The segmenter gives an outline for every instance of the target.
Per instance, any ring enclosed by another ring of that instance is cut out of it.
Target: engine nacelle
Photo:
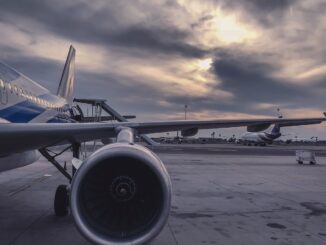
[[[265,130],[269,128],[271,124],[267,123],[263,124],[261,124],[251,125],[247,126],[247,131],[250,132],[259,132]]]
[[[164,226],[169,215],[171,203],[171,183],[170,178],[161,160],[152,152],[142,146],[123,143],[117,143],[105,146],[95,152],[89,157],[85,161],[77,171],[72,182],[70,200],[72,214],[76,225],[80,232],[90,241],[97,244],[142,244],[147,242],[154,238],[161,230]]]
[[[191,128],[189,129],[183,130],[181,131],[181,135],[184,137],[188,137],[196,135],[198,132],[198,128]]]

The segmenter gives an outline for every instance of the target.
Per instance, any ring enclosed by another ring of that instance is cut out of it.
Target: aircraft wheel
[[[302,166],[303,162],[301,161],[297,161],[299,165],[300,163]]]
[[[317,162],[311,161],[310,160],[310,165],[315,165],[316,163]]]
[[[67,215],[68,213],[69,202],[69,198],[68,189],[66,185],[59,185],[56,190],[54,202],[54,207],[55,215],[59,217],[62,217]]]

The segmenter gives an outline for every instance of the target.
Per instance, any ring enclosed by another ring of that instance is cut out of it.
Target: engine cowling
[[[251,125],[247,126],[247,131],[250,132],[259,132],[265,130],[269,128],[271,124],[267,123],[263,124],[259,124]]]
[[[169,215],[171,203],[171,183],[170,178],[161,160],[152,152],[146,148],[139,145],[120,143],[108,145],[103,147],[88,157],[76,173],[72,182],[70,200],[72,214],[76,225],[80,232],[90,241],[97,244],[142,244],[151,240],[158,234],[164,226]]]
[[[183,130],[181,131],[181,135],[184,137],[190,137],[196,135],[198,132],[198,128],[191,128],[189,129]]]

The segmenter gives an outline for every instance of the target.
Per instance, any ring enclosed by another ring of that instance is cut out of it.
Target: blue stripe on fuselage
[[[30,121],[39,115],[47,110],[52,110],[41,106],[41,105],[34,103],[28,100],[24,100],[24,101],[18,103],[1,110],[0,111],[0,118],[3,118],[11,122],[16,123],[25,123]],[[62,108],[66,105],[63,99],[56,96],[57,95],[49,94],[44,94],[37,97],[50,103],[57,104]]]
[[[45,111],[46,109],[37,105],[37,104],[31,102],[27,100],[24,101],[7,108],[0,110],[0,117],[14,123],[24,123],[28,122]]]

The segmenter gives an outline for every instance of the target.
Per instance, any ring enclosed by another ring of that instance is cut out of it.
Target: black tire
[[[66,185],[59,185],[56,190],[54,202],[54,211],[56,216],[61,217],[68,215],[69,199],[68,190]]]
[[[304,163],[302,161],[298,161],[298,164],[302,165]]]
[[[310,160],[310,165],[315,165],[316,163],[317,162],[311,161]]]

